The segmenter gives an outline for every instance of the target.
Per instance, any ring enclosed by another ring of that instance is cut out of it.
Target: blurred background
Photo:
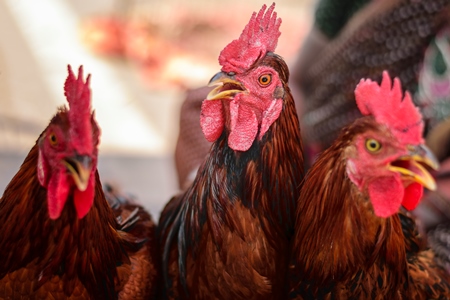
[[[220,68],[217,60],[220,50],[239,35],[253,12],[259,10],[262,5],[272,3],[258,0],[245,1],[229,0],[225,1],[207,0],[184,1],[178,0],[157,1],[153,0],[43,0],[37,1],[15,0],[2,0],[0,6],[0,191],[4,189],[41,133],[55,113],[58,106],[65,104],[63,84],[67,75],[67,65],[71,64],[74,70],[83,64],[85,73],[91,73],[92,104],[102,130],[99,169],[102,180],[116,185],[124,192],[133,194],[158,219],[162,206],[179,190],[173,156],[179,125],[179,110],[187,89],[205,85]],[[277,51],[290,65],[313,21],[314,0],[278,0],[276,9],[283,22]]]

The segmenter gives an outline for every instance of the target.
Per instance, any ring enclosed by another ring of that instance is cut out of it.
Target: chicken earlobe
[[[261,139],[273,123],[277,120],[281,113],[283,106],[283,100],[281,99],[274,99],[270,105],[267,110],[264,111],[259,135],[259,139]]]

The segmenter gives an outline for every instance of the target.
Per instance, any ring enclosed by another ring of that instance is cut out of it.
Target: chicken
[[[443,129],[436,126],[449,117],[450,89],[450,47],[448,47],[450,39],[450,0],[441,0],[345,1],[345,3],[326,0],[319,0],[316,5],[314,22],[308,37],[304,42],[295,63],[291,67],[291,85],[295,100],[302,101],[296,105],[304,110],[299,114],[304,135],[305,153],[310,154],[305,159],[308,168],[320,152],[326,149],[336,138],[342,128],[361,116],[354,100],[353,91],[360,78],[369,77],[377,80],[381,79],[382,70],[389,69],[390,75],[399,77],[405,90],[410,91],[414,102],[421,110],[425,124],[424,134],[428,142],[431,135]],[[428,193],[414,213],[423,233],[440,223],[450,221],[450,194],[446,194],[443,179],[436,178],[438,189],[432,193]],[[442,149],[442,141],[437,146]]]
[[[293,231],[295,206],[303,176],[303,159],[299,123],[288,85],[289,71],[283,59],[274,52],[278,39],[281,20],[277,18],[273,5],[266,11],[265,4],[258,14],[254,13],[241,35],[222,50],[219,59],[222,70],[211,79],[210,85],[216,86],[202,103],[200,121],[202,130],[207,140],[213,143],[191,186],[183,193],[171,199],[162,212],[159,224],[163,270],[168,298],[176,299],[282,299],[285,294],[285,278],[287,263],[288,244]]]
[[[0,299],[146,299],[155,294],[158,271],[155,254],[155,227],[149,215],[140,208],[127,218],[123,210],[124,218],[119,224],[103,193],[97,169],[98,149],[100,130],[91,111],[89,77],[83,82],[82,66],[76,79],[69,65],[69,73],[64,88],[69,107],[60,108],[29,153],[18,172],[7,186],[0,201],[0,226],[2,230],[0,237]]]
[[[322,153],[306,175],[298,202],[295,231],[292,241],[290,276],[290,298],[295,299],[448,299],[450,295],[449,276],[434,262],[434,251],[421,249],[421,241],[414,220],[405,214],[398,213],[401,206],[409,210],[414,209],[421,199],[424,186],[432,190],[436,188],[435,181],[425,167],[438,168],[437,161],[425,145],[422,137],[424,124],[421,114],[414,105],[408,92],[403,97],[400,82],[396,77],[393,85],[388,73],[384,71],[381,86],[370,80],[361,80],[355,91],[357,105],[363,116],[344,129],[331,147]]]

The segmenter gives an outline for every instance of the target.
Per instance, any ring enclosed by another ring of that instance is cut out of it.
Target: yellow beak
[[[401,157],[397,159],[394,163],[389,166],[389,170],[400,173],[402,179],[415,181],[430,190],[436,190],[436,183],[434,179],[425,167],[426,165],[432,169],[436,170],[439,168],[439,164],[437,160],[427,146],[423,145],[419,145],[417,146],[409,146],[409,154]]]
[[[92,167],[92,161],[91,157],[87,156],[75,155],[77,156],[65,158],[63,162],[69,172],[73,178],[75,183],[77,187],[80,191],[85,191],[88,185]]]
[[[206,100],[232,99],[237,93],[247,92],[244,86],[238,81],[230,78],[230,76],[223,72],[219,72],[209,82],[208,86],[212,87],[215,86],[215,87],[207,96]]]

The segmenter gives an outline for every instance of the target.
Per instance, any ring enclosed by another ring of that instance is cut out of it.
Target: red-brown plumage
[[[417,112],[413,105],[402,103],[402,93],[397,93],[396,99],[380,98],[372,105],[386,105],[392,109],[377,108],[344,129],[332,146],[321,154],[306,176],[297,206],[297,216],[294,236],[292,242],[290,276],[290,298],[295,299],[447,299],[450,295],[449,277],[433,261],[433,253],[420,248],[421,243],[414,221],[404,214],[397,214],[404,194],[393,195],[398,189],[391,186],[398,181],[390,179],[397,175],[403,189],[407,190],[409,186],[417,182],[432,188],[434,183],[427,172],[417,167],[419,162],[435,166],[431,156],[425,151],[424,140],[397,136],[409,134],[401,127],[410,128],[411,124],[420,126],[420,122],[409,123],[416,115],[403,115],[405,110],[397,108],[411,105],[410,110]],[[378,182],[379,178],[387,178],[385,185],[376,193],[376,197],[399,198],[399,205],[388,213],[375,207],[380,204],[371,190],[374,182]],[[381,116],[373,115],[374,110],[382,111],[401,118],[401,125],[392,128],[392,122],[379,122]],[[381,85],[385,91],[391,89],[390,80]],[[396,101],[397,105],[383,104],[384,101]],[[417,136],[417,132],[412,132],[412,136]],[[412,171],[417,177],[407,171]]]
[[[293,100],[287,83],[289,74],[286,64],[280,57],[270,52],[260,52],[254,57],[245,57],[246,62],[240,64],[237,60],[239,56],[225,57],[226,51],[221,54],[221,65],[226,65],[224,59],[242,67],[251,60],[250,68],[222,71],[211,80],[224,83],[209,94],[202,107],[201,123],[204,134],[214,142],[193,183],[186,192],[173,198],[162,212],[159,225],[167,297],[173,299],[283,299],[285,295],[285,280],[288,246],[294,222],[295,200],[299,193],[303,170],[303,159],[299,125]],[[265,5],[260,13],[249,22],[262,22],[263,26],[255,26],[258,30],[270,32],[276,40],[279,22],[272,14],[273,6],[264,17]],[[266,36],[266,40],[269,46],[277,44]],[[231,53],[249,53],[235,48]]]
[[[90,96],[86,92],[88,82],[84,85],[81,71],[76,82],[81,83],[75,90],[83,89],[82,97],[70,99],[70,109],[76,111],[84,111],[88,108],[89,114],[83,113],[77,117],[70,114],[69,110],[64,107],[60,109],[40,136],[17,173],[6,188],[0,202],[0,226],[2,230],[0,237],[0,299],[142,299],[154,294],[158,269],[155,259],[154,223],[146,212],[140,220],[133,220],[135,228],[125,228],[117,222],[114,214],[104,196],[96,167],[97,159],[97,149],[100,132],[90,108]],[[54,209],[49,202],[50,197],[48,188],[55,173],[65,180],[59,180],[52,196],[58,206],[59,213],[54,214]],[[80,215],[75,196],[87,212]],[[77,128],[78,122],[84,124],[76,130],[76,137],[70,129]],[[85,140],[91,140],[89,148],[81,145]],[[88,192],[92,187],[92,192],[84,193],[80,188]],[[69,78],[73,75],[69,69]],[[61,189],[67,192],[61,193]]]
[[[131,272],[125,282],[125,284],[119,292],[119,299],[156,299],[162,282],[162,278],[160,270],[161,266],[159,256],[159,246],[156,237],[156,227],[150,214],[141,206],[133,201],[122,197],[118,198],[114,190],[110,189],[106,196],[110,205],[111,205],[119,228],[121,233],[126,240],[131,235],[132,241],[140,245],[133,250],[137,252],[130,257],[131,265]]]

